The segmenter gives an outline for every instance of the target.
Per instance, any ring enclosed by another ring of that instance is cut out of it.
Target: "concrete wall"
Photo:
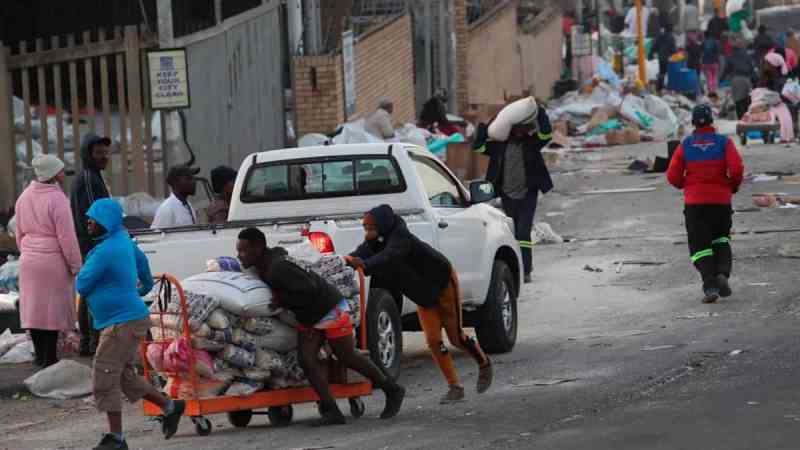
[[[349,119],[364,117],[375,110],[380,99],[386,97],[395,103],[394,120],[397,124],[416,121],[411,20],[407,14],[393,19],[358,37],[355,46],[356,70],[356,114]],[[298,138],[308,133],[326,133],[334,131],[337,125],[344,122],[344,85],[341,54],[317,56],[302,56],[294,58],[294,77],[297,130]]]
[[[531,89],[536,97],[548,98],[554,82],[559,78],[561,70],[561,52],[562,38],[560,22],[554,10],[543,13],[544,17],[537,18],[531,34],[523,34],[518,31],[517,22],[517,2],[510,2],[498,8],[472,25],[470,29],[467,61],[468,69],[469,104],[502,104],[507,97],[522,95],[523,91]]]

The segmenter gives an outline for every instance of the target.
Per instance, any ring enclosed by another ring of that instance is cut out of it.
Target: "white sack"
[[[57,363],[36,373],[25,380],[24,384],[32,394],[36,396],[61,400],[85,396],[92,393],[92,370],[87,366],[71,360],[62,360]]]
[[[219,300],[222,308],[233,314],[246,317],[272,316],[280,312],[278,308],[272,309],[272,293],[270,288],[258,278],[247,273],[229,272],[209,272],[195,275],[185,279],[181,282],[184,290],[199,293]]]
[[[507,141],[513,126],[519,124],[532,122],[535,118],[538,111],[538,105],[533,97],[528,97],[516,101],[504,107],[488,127],[488,133],[489,139],[496,141]]]
[[[35,357],[33,342],[27,338],[13,347],[4,354],[0,359],[0,364],[14,364],[25,363],[34,361]]]

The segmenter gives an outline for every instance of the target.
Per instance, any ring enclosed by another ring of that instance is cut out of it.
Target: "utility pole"
[[[638,52],[638,65],[639,79],[643,86],[647,86],[646,71],[645,52],[643,30],[642,4],[642,0],[636,0],[636,12],[637,30]]]

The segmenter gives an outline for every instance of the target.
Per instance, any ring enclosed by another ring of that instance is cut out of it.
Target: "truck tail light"
[[[332,240],[329,235],[323,232],[310,232],[307,230],[303,231],[303,235],[308,238],[312,245],[314,247],[323,254],[333,254],[335,250]]]

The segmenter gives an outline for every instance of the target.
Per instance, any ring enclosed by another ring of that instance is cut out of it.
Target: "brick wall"
[[[507,97],[520,96],[525,91],[531,90],[536,97],[549,98],[553,83],[559,78],[561,66],[561,39],[560,22],[557,17],[548,15],[542,18],[542,23],[533,34],[522,34],[517,29],[517,2],[511,2],[473,25],[469,31],[467,83],[469,91],[469,103],[490,105],[503,104]]]
[[[344,121],[343,96],[343,81],[341,55],[303,56],[294,58],[294,88],[296,115],[296,133],[299,138],[308,133],[327,133],[335,130],[336,126]]]
[[[400,125],[416,121],[411,20],[408,15],[403,15],[382,24],[358,37],[355,47],[356,69],[356,113],[350,120],[366,116],[375,110],[380,99],[385,97],[393,101],[395,106],[393,117],[396,124]],[[317,56],[302,56],[294,58],[294,78],[297,136],[301,137],[308,133],[329,133],[346,120],[344,116],[344,84],[341,54]]]
[[[415,99],[413,52],[412,41],[412,27],[410,15],[406,14],[358,37],[355,47],[356,67],[356,116],[363,117],[374,111],[380,99],[386,97],[394,102],[394,110],[393,119],[397,125],[415,121],[416,116]]]
[[[469,79],[468,75],[471,68],[468,57],[470,40],[467,19],[467,13],[466,0],[454,0],[454,5],[453,24],[455,33],[456,45],[456,103],[458,107],[458,112],[463,112],[468,110],[471,92],[469,84]]]

